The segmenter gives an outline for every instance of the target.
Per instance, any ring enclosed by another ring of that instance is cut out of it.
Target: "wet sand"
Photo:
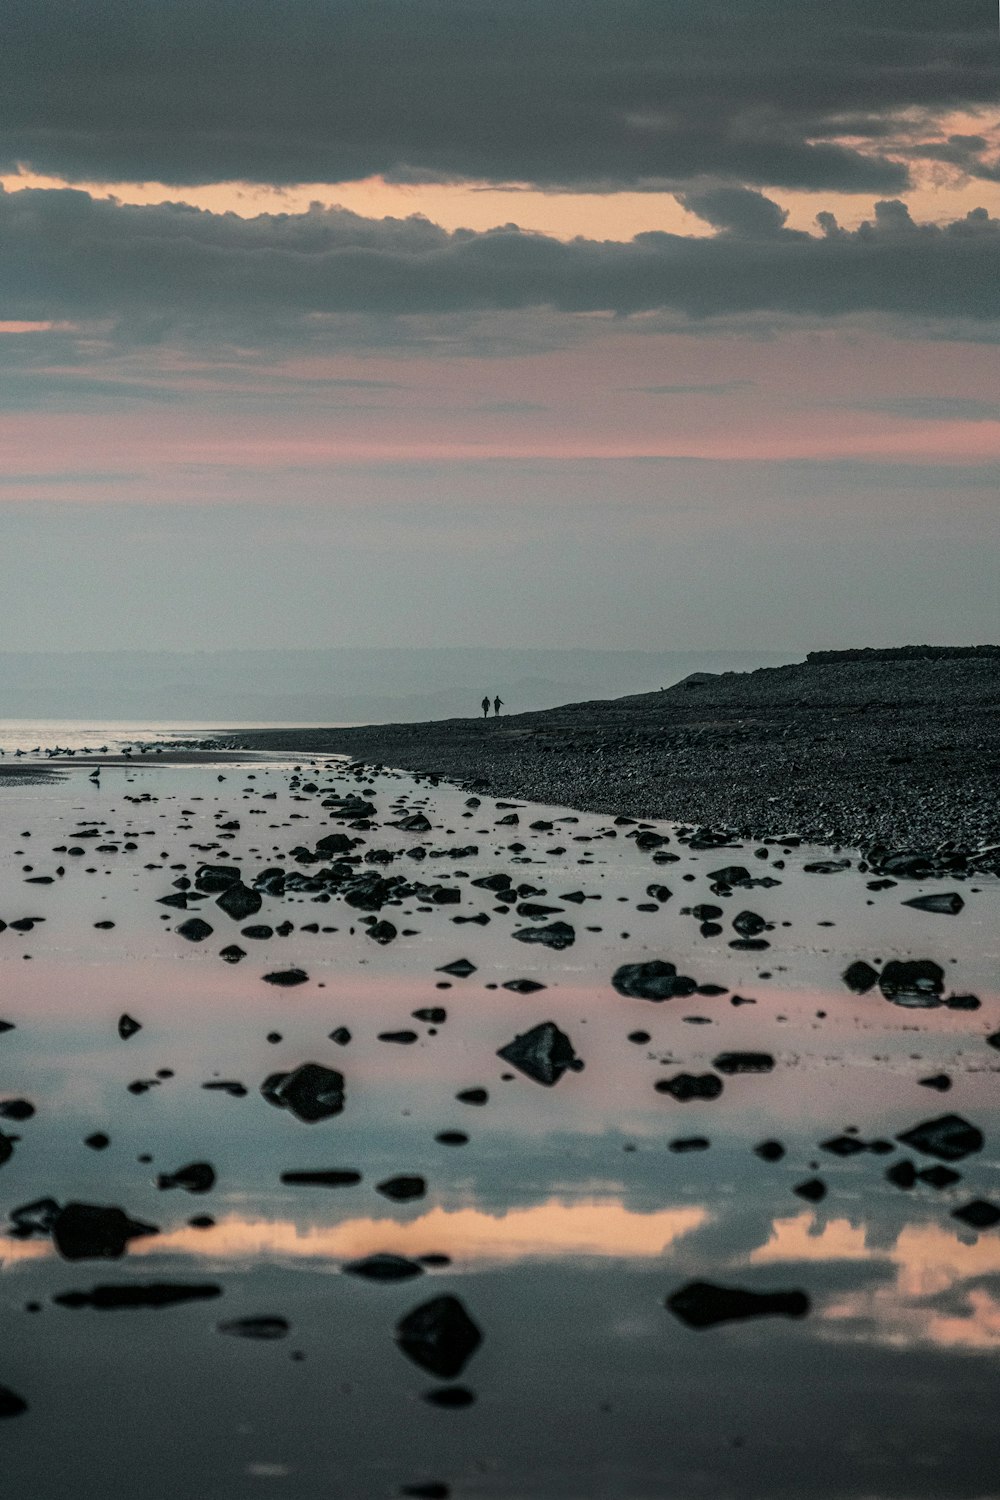
[[[897,880],[796,841],[714,843],[670,824],[639,825],[332,762],[216,761],[109,765],[97,784],[76,764],[55,784],[0,787],[0,1103],[0,1285],[5,1331],[0,1368],[5,1473],[12,1489],[90,1499],[142,1489],[156,1500],[187,1493],[234,1500],[272,1488],[284,1496],[683,1497],[691,1496],[979,1497],[991,1468],[1000,1319],[998,880],[985,876]]]

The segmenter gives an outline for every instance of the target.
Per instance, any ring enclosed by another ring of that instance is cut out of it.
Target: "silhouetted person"
[[[490,701],[488,696],[484,696],[481,704],[484,718],[488,717],[490,705]]]
[[[494,700],[494,710],[495,716],[499,716],[500,709],[503,705],[503,700],[497,695]]]

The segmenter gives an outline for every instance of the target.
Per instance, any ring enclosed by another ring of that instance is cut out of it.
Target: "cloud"
[[[864,402],[851,403],[847,409],[868,412],[917,421],[929,421],[1000,422],[1000,403],[962,396],[910,396],[906,397],[892,397]]]
[[[776,187],[890,194],[905,188],[908,168],[893,152],[894,135],[914,117],[996,103],[995,16],[981,0],[837,0],[805,8],[798,0],[536,0],[294,0],[171,0],[169,5],[98,0],[5,0],[0,86],[4,102],[0,160],[81,181],[159,181],[177,185],[229,180],[279,183],[349,181],[380,173],[404,181],[468,179],[610,189],[713,178]]]
[[[634,386],[626,388],[631,392],[655,395],[679,395],[702,394],[716,396],[727,395],[753,387],[756,382],[740,379],[721,382],[693,384],[675,384]]]
[[[819,216],[822,232],[811,236],[776,227],[780,214],[760,205],[728,214],[726,228],[706,238],[644,232],[628,242],[560,241],[510,225],[487,232],[448,232],[420,217],[376,220],[317,206],[299,215],[264,215],[248,220],[170,203],[153,206],[126,205],[73,190],[29,190],[0,196],[0,243],[4,248],[0,319],[105,320],[128,337],[154,342],[180,330],[207,339],[244,338],[256,347],[297,328],[304,338],[321,338],[341,315],[389,318],[549,308],[558,313],[627,315],[665,310],[691,321],[768,314],[823,320],[849,314],[888,314],[904,320],[963,319],[986,324],[996,319],[1000,263],[1000,222],[981,208],[948,225],[915,223],[902,202],[879,202],[873,219],[848,232],[828,212]],[[757,232],[765,213],[774,227]]]

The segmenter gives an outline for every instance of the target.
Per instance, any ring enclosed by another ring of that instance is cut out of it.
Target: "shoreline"
[[[486,787],[490,793],[598,813],[731,829],[745,838],[762,839],[791,834],[813,843],[869,849],[934,851],[937,868],[1000,873],[1000,664],[995,658],[950,658],[814,662],[684,682],[657,693],[504,716],[320,730],[260,730],[216,739],[220,749],[309,755],[334,754]]]

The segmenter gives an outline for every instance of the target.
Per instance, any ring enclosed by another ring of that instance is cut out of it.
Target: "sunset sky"
[[[818,646],[997,640],[1000,449],[1000,38],[995,0],[202,0],[6,0],[0,54],[0,612],[4,648],[465,645],[808,649]]]

